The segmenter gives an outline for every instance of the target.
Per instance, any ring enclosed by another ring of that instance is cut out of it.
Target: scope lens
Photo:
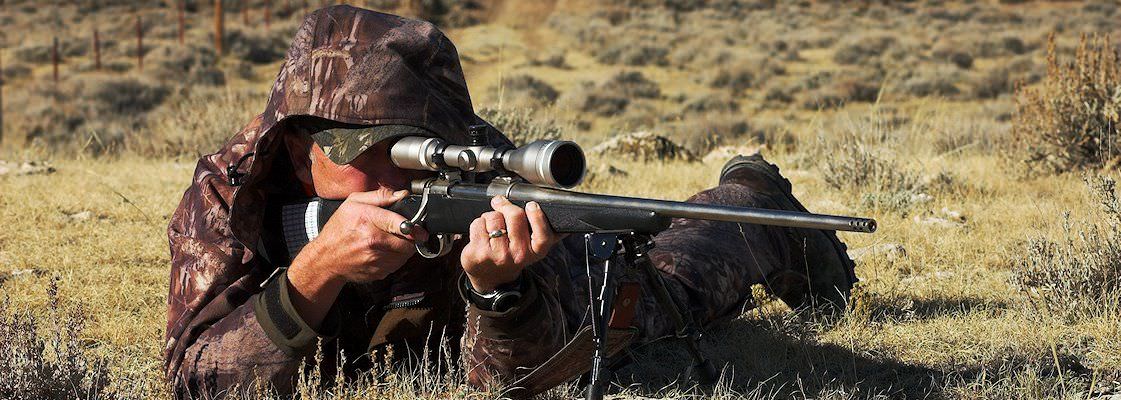
[[[576,144],[569,142],[563,142],[555,149],[549,162],[549,170],[555,181],[561,187],[573,187],[581,181],[585,172],[585,160],[583,152]]]

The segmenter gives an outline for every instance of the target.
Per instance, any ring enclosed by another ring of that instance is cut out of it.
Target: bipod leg
[[[627,248],[628,262],[636,266],[644,275],[649,287],[653,290],[656,299],[662,311],[669,316],[675,327],[677,338],[684,340],[688,351],[693,361],[692,369],[698,382],[705,384],[715,383],[719,376],[715,367],[700,351],[698,344],[699,334],[695,327],[692,315],[688,313],[682,313],[680,307],[670,294],[663,277],[650,260],[648,252],[653,246],[652,238],[639,236],[624,244]]]
[[[618,268],[612,264],[612,260],[615,256],[618,242],[618,236],[613,234],[585,234],[586,266],[589,279],[589,292],[594,350],[594,354],[586,394],[586,400],[603,400],[608,385],[607,360],[607,328],[610,321],[617,286],[616,278]],[[600,282],[595,282],[595,276],[592,272],[591,266],[593,261],[603,262],[603,271]]]

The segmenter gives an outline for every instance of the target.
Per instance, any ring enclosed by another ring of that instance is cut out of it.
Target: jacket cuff
[[[254,303],[254,309],[257,320],[270,340],[279,348],[290,356],[308,355],[313,351],[319,339],[327,340],[338,335],[341,327],[338,311],[332,307],[322,322],[319,330],[311,328],[296,311],[290,300],[288,279],[285,271],[265,285],[264,291],[256,296]]]
[[[538,289],[538,284],[532,276],[526,276],[523,297],[511,308],[502,312],[482,310],[467,300],[469,310],[477,319],[479,330],[488,337],[499,339],[511,339],[523,337],[531,331],[538,328],[542,319],[546,318],[545,303],[541,293]]]

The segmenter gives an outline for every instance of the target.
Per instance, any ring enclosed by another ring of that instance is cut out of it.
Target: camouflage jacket
[[[382,282],[346,285],[319,332],[305,325],[288,302],[284,266],[273,263],[261,251],[268,239],[266,206],[279,198],[301,194],[279,139],[289,122],[308,115],[351,124],[401,124],[423,127],[453,143],[464,143],[467,126],[481,121],[474,113],[454,45],[431,24],[347,6],[332,6],[310,14],[299,29],[275,83],[266,109],[217,152],[200,158],[190,186],[168,225],[171,261],[164,369],[178,396],[205,397],[264,381],[283,393],[291,391],[299,370],[315,363],[311,356],[320,341],[325,356],[320,368],[327,377],[341,367],[348,376],[371,366],[389,345],[397,349],[435,348],[441,336],[449,340],[473,386],[525,386],[524,394],[537,393],[580,373],[587,365],[586,315],[588,292],[581,239],[573,236],[559,244],[544,260],[526,268],[527,290],[520,303],[505,313],[488,312],[466,305],[455,289],[462,272],[457,251],[432,261],[416,257]],[[787,229],[740,224],[675,220],[670,229],[655,237],[654,265],[665,275],[672,296],[703,324],[736,315],[751,298],[750,286],[798,264],[806,258]],[[627,278],[612,325],[611,351],[617,351],[636,337],[646,340],[674,333],[651,296],[641,296],[643,283]],[[690,201],[790,209],[785,196],[766,180],[749,177],[742,184],[722,185],[693,197]],[[336,366],[334,354],[345,352],[348,364]]]
[[[265,209],[270,200],[295,194],[294,175],[287,165],[281,139],[287,122],[308,115],[351,124],[407,124],[424,128],[453,143],[464,143],[467,126],[477,122],[454,45],[430,23],[344,6],[333,6],[310,13],[296,34],[274,86],[265,110],[217,152],[200,158],[190,185],[168,224],[171,261],[164,371],[179,395],[207,396],[257,381],[268,381],[281,392],[290,391],[300,368],[312,362],[308,357],[321,339],[327,356],[342,349],[351,359],[346,371],[359,370],[375,361],[364,355],[391,345],[416,349],[443,335],[457,345],[467,329],[465,360],[471,383],[482,386],[511,381],[517,369],[535,366],[555,352],[566,341],[569,322],[561,310],[576,308],[533,288],[557,283],[555,273],[533,275],[525,303],[504,314],[483,312],[466,305],[453,286],[462,273],[457,252],[435,260],[413,259],[383,282],[345,286],[322,333],[313,331],[292,312],[287,297],[283,266],[270,263],[259,249],[267,235]],[[330,355],[322,367],[328,375],[336,368]]]

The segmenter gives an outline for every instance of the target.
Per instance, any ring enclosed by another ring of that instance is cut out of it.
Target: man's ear
[[[295,130],[284,133],[283,140],[292,165],[297,178],[303,183],[305,187],[313,187],[313,182],[311,168],[312,159],[310,154],[311,148],[314,144],[312,140],[309,136],[298,130]]]

